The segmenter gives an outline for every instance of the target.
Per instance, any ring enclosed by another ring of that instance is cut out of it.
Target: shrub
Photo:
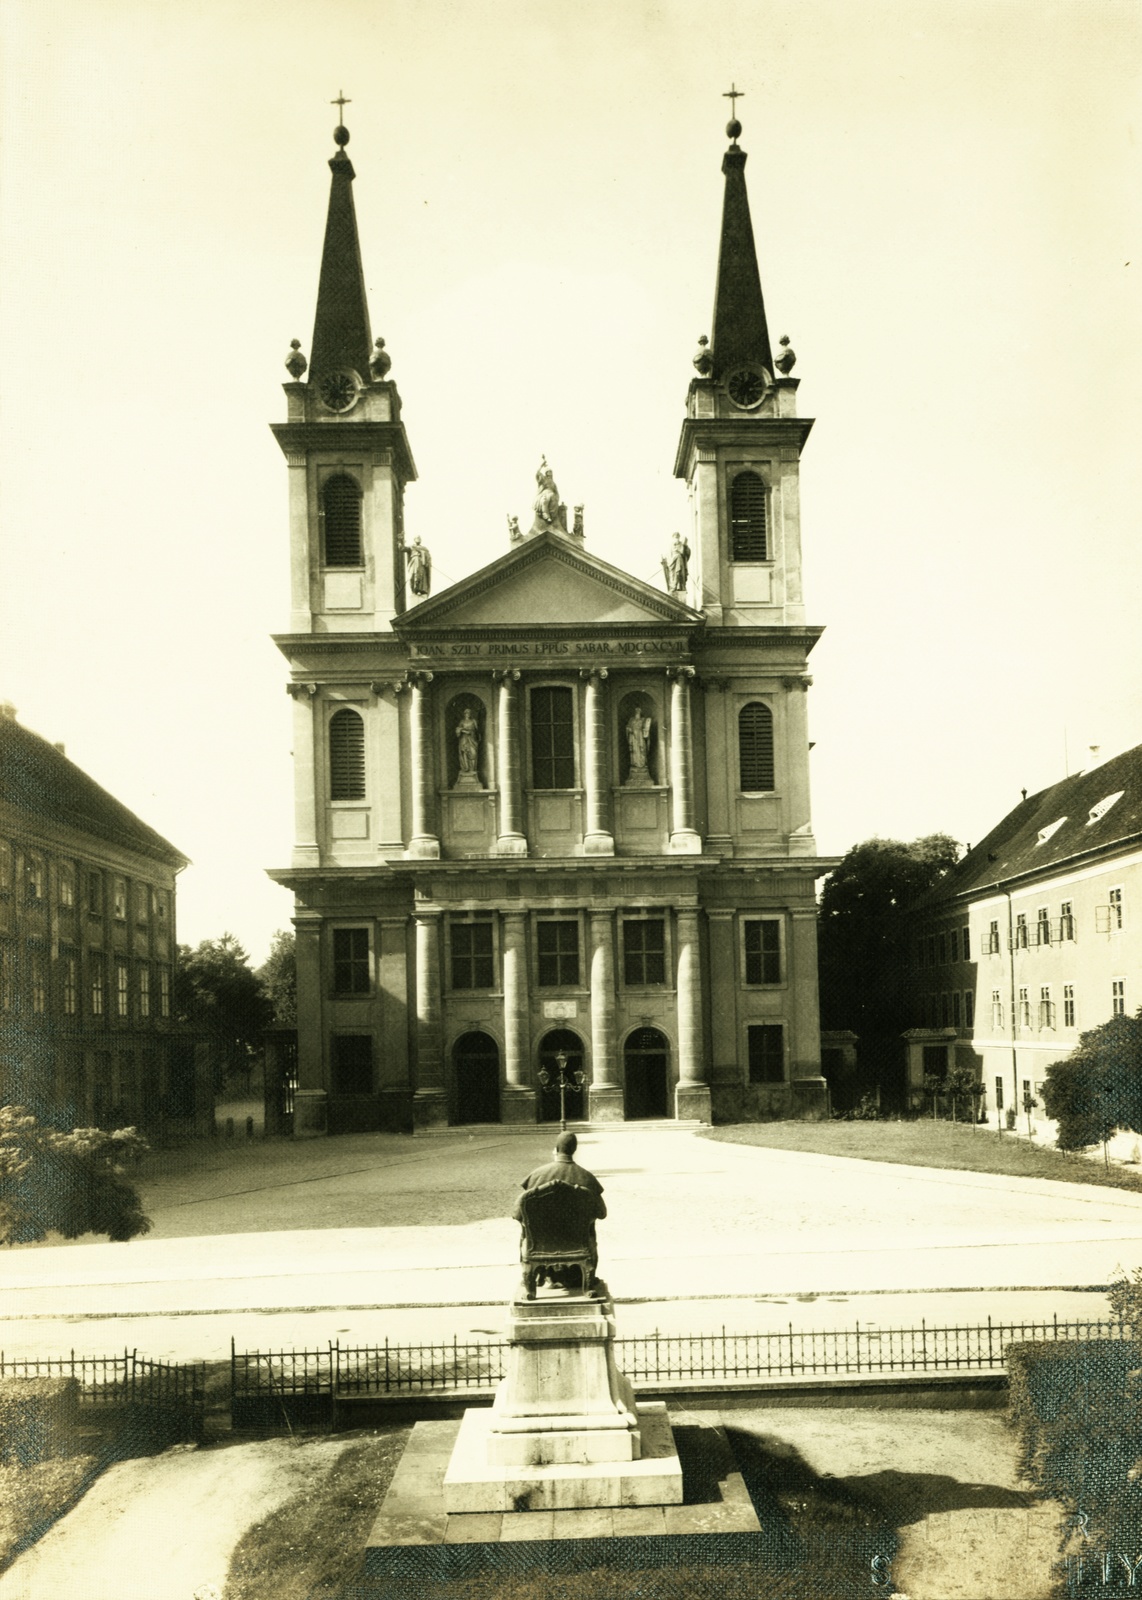
[[[104,1234],[114,1241],[126,1241],[148,1230],[151,1222],[142,1214],[139,1198],[128,1176],[148,1146],[132,1127],[109,1132],[99,1129],[76,1129],[68,1134],[42,1125],[22,1106],[0,1105],[0,1244],[36,1242],[53,1231],[72,1239],[88,1232]]]
[[[72,1377],[39,1377],[7,1376],[0,1378],[0,1463],[27,1466],[68,1452],[73,1439],[78,1407],[78,1381]]]

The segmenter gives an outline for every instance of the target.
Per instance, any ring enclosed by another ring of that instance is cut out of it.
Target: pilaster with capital
[[[530,1080],[528,983],[525,915],[521,912],[506,912],[503,917],[503,963],[505,1083],[502,1101],[502,1117],[505,1122],[523,1122],[535,1119],[535,1099]]]
[[[585,702],[585,754],[586,824],[584,838],[584,852],[593,855],[614,855],[614,834],[610,824],[607,748],[606,695],[604,684],[608,674],[606,668],[581,669],[581,677],[586,681]]]
[[[785,825],[791,853],[813,855],[816,848],[811,827],[808,721],[807,704],[812,677],[805,673],[783,679],[784,699],[784,801]]]
[[[499,793],[499,822],[497,852],[504,855],[527,855],[527,843],[522,824],[521,771],[518,696],[519,670],[503,669],[492,674],[499,682],[497,728],[497,770]]]
[[[411,858],[432,859],[440,857],[440,847],[436,824],[435,767],[432,730],[431,672],[422,671],[409,673],[411,696],[410,723],[410,741],[412,792],[412,833],[406,855]]]
[[[702,684],[705,691],[705,732],[706,744],[703,774],[708,825],[704,846],[708,853],[728,856],[733,854],[734,815],[731,777],[736,749],[731,722],[730,690],[732,681],[726,677],[709,677],[703,673]]]
[[[623,1119],[623,1091],[617,1063],[615,969],[614,956],[614,919],[611,911],[592,910],[590,914],[590,997],[592,1044],[592,1076],[589,1094],[589,1116],[596,1121],[619,1121]]]
[[[671,698],[670,776],[671,780],[672,824],[670,847],[673,852],[700,854],[703,845],[695,826],[694,768],[690,696],[690,685],[695,676],[695,668],[685,665],[666,669],[672,684]]]
[[[695,519],[699,596],[696,603],[704,610],[709,626],[720,626],[723,619],[723,582],[724,576],[720,519],[718,472],[716,450],[697,446],[691,479],[691,495]]]
[[[447,1124],[447,1113],[444,1072],[440,955],[441,912],[415,911],[416,1081],[413,1109],[415,1123],[420,1127]]]
[[[295,802],[295,840],[293,854],[293,866],[320,866],[320,851],[318,833],[318,804],[317,797],[319,777],[316,755],[315,719],[318,712],[317,683],[290,683],[286,687],[293,700],[293,735]]]
[[[682,908],[676,914],[677,966],[677,1015],[679,1076],[675,1092],[676,1117],[681,1120],[711,1121],[711,1096],[707,1076],[703,1025],[698,913],[696,909]]]

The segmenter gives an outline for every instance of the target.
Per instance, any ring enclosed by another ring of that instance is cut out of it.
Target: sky
[[[189,944],[232,930],[258,962],[292,906],[264,869],[288,864],[293,831],[287,667],[270,636],[288,628],[286,467],[268,425],[285,417],[283,360],[292,337],[309,350],[339,93],[343,90],[373,331],[386,337],[419,479],[406,493],[407,531],[431,547],[435,592],[506,551],[506,514],[527,515],[544,452],[567,503],[585,503],[587,547],[649,582],[687,504],[672,468],[697,336],[710,332],[729,88],[735,84],[770,335],[792,337],[802,413],[818,419],[802,459],[803,548],[809,620],[827,627],[809,662],[814,824],[821,853],[838,856],[860,839],[944,832],[972,843],[1029,791],[1142,741],[1142,343],[1139,118],[1142,11],[1132,0],[619,0],[353,0],[166,6],[147,0],[7,0],[0,17],[0,298],[0,697],[193,860],[179,886],[179,938]]]

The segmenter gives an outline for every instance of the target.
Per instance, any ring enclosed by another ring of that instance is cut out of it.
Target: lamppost
[[[569,1089],[580,1089],[586,1080],[583,1070],[575,1069],[568,1073],[566,1052],[559,1050],[554,1054],[558,1072],[558,1078],[546,1068],[540,1067],[538,1074],[541,1083],[545,1089],[557,1085],[560,1097],[560,1123],[561,1131],[566,1131],[566,1094]]]

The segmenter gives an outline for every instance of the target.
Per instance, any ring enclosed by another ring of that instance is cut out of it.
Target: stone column
[[[679,1075],[675,1093],[675,1115],[679,1120],[694,1119],[709,1122],[711,1115],[711,1097],[707,1077],[704,1042],[698,918],[697,909],[683,908],[676,913],[677,964],[677,1012]]]
[[[672,681],[671,702],[670,774],[672,794],[672,828],[669,847],[673,852],[701,854],[702,842],[695,828],[693,757],[690,700],[690,684],[695,675],[693,666],[681,666],[667,670]]]
[[[532,1087],[529,1054],[529,1010],[526,935],[526,918],[522,912],[507,912],[502,916],[503,946],[502,953],[504,1005],[505,1082],[501,1102],[503,1122],[528,1122],[536,1119],[535,1091]]]
[[[296,931],[298,1080],[294,1101],[293,1137],[299,1139],[320,1136],[328,1133],[328,1067],[324,1052],[323,989],[321,978],[321,953],[320,918],[311,921],[299,917],[294,919]]]
[[[444,1073],[440,959],[441,913],[417,911],[415,917],[416,1055],[417,1080],[413,1101],[414,1122],[418,1126],[440,1126],[448,1124]]]
[[[821,1071],[818,987],[817,976],[817,917],[815,904],[792,910],[786,977],[792,1012],[786,1024],[793,1030],[789,1043],[789,1055],[793,1114],[807,1120],[823,1119],[828,1113],[827,1083]]]
[[[616,1055],[616,1009],[613,914],[609,911],[591,910],[590,915],[590,994],[592,1049],[592,1077],[589,1094],[589,1114],[592,1121],[619,1121],[624,1119],[623,1092]]]
[[[586,821],[584,837],[584,853],[591,855],[613,855],[615,846],[609,815],[606,704],[606,695],[603,685],[608,669],[581,669],[581,677],[586,681],[585,700],[585,735]]]
[[[432,672],[415,672],[410,674],[411,699],[410,720],[410,741],[412,793],[412,833],[406,855],[411,858],[430,859],[440,857],[440,847],[435,825],[435,766],[433,749],[431,692],[429,686],[433,677]]]
[[[506,669],[493,675],[499,682],[497,745],[497,771],[500,810],[497,854],[522,856],[527,854],[527,843],[523,828],[520,777],[521,767],[518,716],[518,692],[519,670]]]
[[[318,704],[316,683],[291,683],[286,687],[294,702],[293,717],[294,780],[295,790],[295,839],[292,864],[296,866],[320,866],[320,853],[318,831],[317,799],[319,776],[316,755],[315,720]]]

